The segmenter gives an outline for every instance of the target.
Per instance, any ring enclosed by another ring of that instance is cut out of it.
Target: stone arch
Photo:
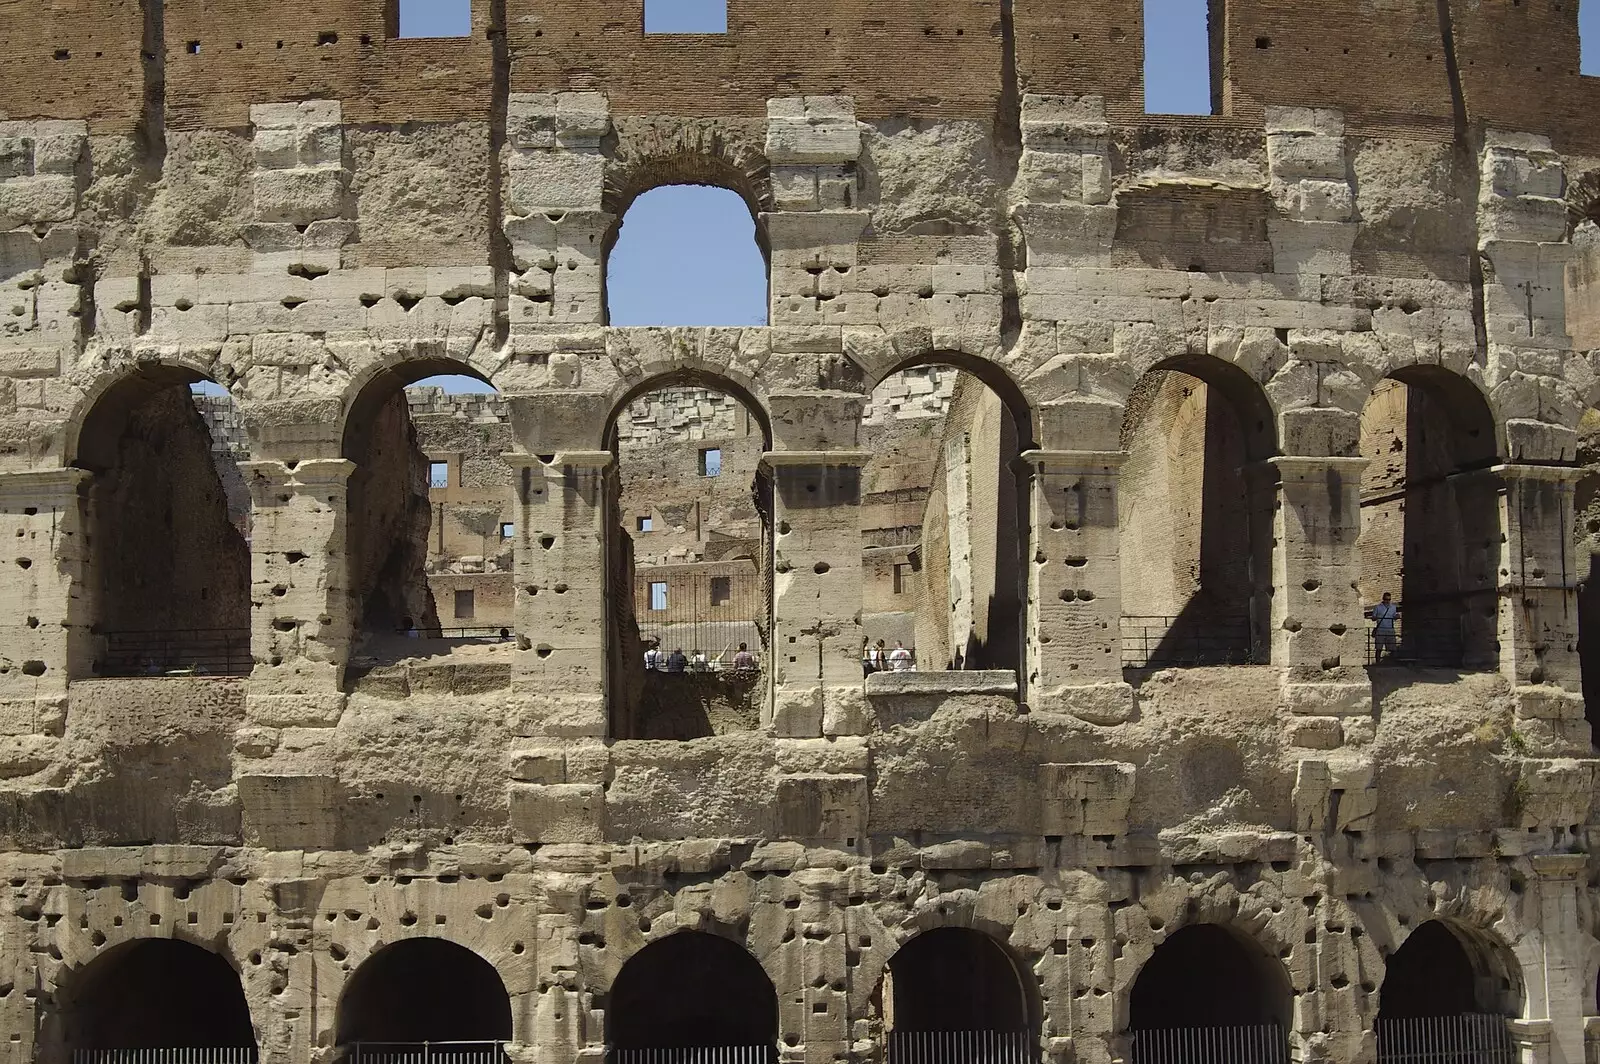
[[[1292,1018],[1293,987],[1285,967],[1255,940],[1226,923],[1196,922],[1184,925],[1165,937],[1135,974],[1128,987],[1127,1027],[1131,1032],[1194,1028],[1274,1026],[1286,1032]]]
[[[40,1044],[61,1047],[63,1060],[76,1050],[236,1047],[254,1059],[257,1038],[240,973],[229,956],[184,938],[133,937],[105,948],[84,964],[58,973]]]
[[[678,930],[654,939],[623,962],[604,994],[596,993],[596,1008],[604,1008],[607,1044],[621,1050],[723,1046],[757,1046],[775,1049],[779,1033],[779,1007],[776,987],[761,962],[742,945],[721,935],[695,930]]]
[[[861,365],[866,374],[864,391],[869,394],[888,378],[909,369],[941,364],[950,366],[976,378],[998,397],[1012,419],[1017,431],[1019,449],[1023,451],[1038,448],[1039,429],[1034,402],[1005,366],[981,355],[946,347],[934,347],[930,340],[926,347],[893,359],[871,364],[853,351],[851,357]]]
[[[80,498],[83,538],[74,547],[82,551],[82,585],[69,653],[72,676],[187,673],[244,674],[252,667],[249,635],[251,563],[247,542],[252,511],[250,494],[232,453],[218,444],[190,389],[193,384],[212,379],[196,364],[177,362],[147,362],[98,380],[72,424],[67,453],[70,464],[88,473]]]
[[[1490,470],[1499,460],[1501,437],[1491,404],[1473,380],[1441,366],[1416,365],[1397,368],[1375,386],[1361,413],[1360,455],[1368,460],[1362,476],[1358,590],[1368,607],[1389,591],[1399,603],[1398,639],[1373,636],[1369,659],[1448,667],[1493,668],[1498,658],[1498,598],[1495,588],[1500,546],[1498,479]]]
[[[1263,663],[1270,658],[1276,471],[1267,461],[1278,453],[1277,422],[1265,391],[1249,374],[1231,363],[1207,356],[1184,355],[1155,362],[1137,381],[1125,404],[1119,438],[1125,459],[1117,481],[1123,567],[1124,663],[1137,667]]]
[[[456,1041],[507,1042],[513,1038],[513,1015],[510,994],[495,965],[476,951],[444,938],[417,936],[394,941],[373,951],[357,966],[343,986],[336,1009],[334,1039],[337,1046],[359,1041],[393,1042]]]
[[[770,168],[761,143],[713,120],[668,118],[626,119],[616,119],[619,136],[606,172],[601,205],[619,222],[637,197],[654,188],[678,184],[697,184],[728,188],[743,199],[762,234],[761,214],[773,210]],[[615,222],[604,246],[608,255],[616,230]]]
[[[1521,966],[1511,950],[1493,935],[1447,917],[1430,919],[1414,927],[1386,958],[1384,977],[1378,993],[1378,1019],[1404,1019],[1438,1017],[1480,1012],[1515,1017],[1521,1013]]]
[[[882,1025],[884,1036],[954,1032],[991,1032],[1009,1035],[1037,1036],[1040,1008],[1037,981],[1030,978],[1019,960],[996,936],[959,924],[952,923],[921,930],[903,940],[883,964],[869,1006]]]
[[[674,388],[703,388],[724,393],[734,398],[750,412],[760,426],[766,448],[771,449],[773,445],[773,432],[770,412],[761,394],[756,380],[732,368],[675,364],[670,366],[649,368],[644,375],[614,389],[610,409],[602,428],[600,443],[602,449],[615,449],[617,420],[632,402],[649,393]]]

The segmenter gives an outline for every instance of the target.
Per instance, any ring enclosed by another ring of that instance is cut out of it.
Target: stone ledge
[[[985,670],[953,671],[878,672],[866,676],[866,691],[869,696],[878,697],[903,695],[908,696],[923,696],[939,694],[958,695],[1004,695],[1014,699],[1018,697],[1017,674],[1012,670]]]

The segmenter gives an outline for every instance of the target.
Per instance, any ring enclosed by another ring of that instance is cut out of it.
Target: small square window
[[[653,531],[653,517],[647,515],[637,517],[636,522],[636,529],[640,532],[649,532]]]
[[[722,453],[720,448],[706,448],[699,451],[699,472],[702,477],[714,477],[719,476],[722,469]]]
[[[467,37],[471,35],[471,0],[397,0],[398,16],[397,36],[401,38],[438,38]]]
[[[442,461],[429,461],[429,487],[438,489],[450,487],[449,463]]]
[[[654,611],[663,611],[667,609],[667,582],[654,582],[649,583],[649,610]]]
[[[499,527],[501,540],[508,540],[514,538],[515,534],[515,527],[514,523],[508,522],[502,522]]]
[[[456,590],[454,594],[454,616],[458,619],[472,619],[475,614],[475,595],[473,590]]]
[[[727,30],[727,0],[644,0],[644,33],[649,34],[725,34]]]
[[[731,577],[712,577],[710,585],[711,605],[716,606],[725,606],[731,604]]]

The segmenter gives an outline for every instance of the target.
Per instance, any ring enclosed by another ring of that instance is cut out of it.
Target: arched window
[[[918,669],[1021,669],[1029,550],[1028,494],[1015,460],[1031,442],[1031,419],[1019,393],[1001,375],[970,360],[923,362],[888,375],[874,389],[863,415],[858,441],[872,456],[862,471],[863,626],[867,668],[888,667],[886,656],[900,644],[913,652]]]
[[[92,473],[86,497],[84,590],[88,599],[89,637],[73,656],[77,675],[242,675],[250,672],[250,497],[236,463],[247,455],[243,431],[225,392],[213,385],[200,395],[191,387],[204,379],[189,370],[149,365],[111,385],[89,411],[79,434],[73,464]]]
[[[446,652],[464,642],[503,642],[513,638],[515,516],[509,468],[500,456],[514,449],[509,414],[490,385],[464,366],[444,360],[428,360],[385,371],[364,388],[348,411],[342,454],[355,465],[347,491],[347,583],[355,641],[352,664]]]
[[[1010,955],[988,935],[966,928],[937,928],[917,935],[899,948],[890,960],[876,1002],[884,1022],[890,1064],[950,1064],[975,1058],[1021,1064],[1037,1056],[1032,1010],[1024,984]]]
[[[611,1064],[673,1063],[693,1059],[725,1060],[739,1064],[769,1064],[777,1059],[778,999],[771,980],[751,953],[731,941],[704,932],[684,931],[655,941],[628,959],[615,978],[605,1004],[606,1032]],[[714,1048],[739,1049],[741,1053],[714,1056],[671,1052]]]
[[[1133,1064],[1168,1064],[1197,1059],[1243,1059],[1255,1064],[1286,1064],[1288,1058],[1286,1034],[1291,1012],[1290,986],[1283,966],[1253,943],[1221,925],[1201,924],[1180,929],[1159,945],[1139,973],[1130,993],[1129,1025],[1133,1035]]]
[[[352,1048],[357,1062],[365,1059],[374,1064],[411,1061],[407,1047],[440,1042],[467,1043],[454,1048],[460,1058],[452,1064],[495,1064],[503,1058],[499,1045],[513,1038],[511,1000],[495,967],[469,949],[443,939],[413,937],[384,947],[365,960],[352,974],[340,998],[337,1016],[337,1044]]]
[[[1515,1013],[1514,963],[1490,942],[1436,920],[1420,924],[1388,959],[1380,995],[1377,1027],[1379,1062],[1468,1058],[1512,1064],[1518,1055],[1504,1018]]]
[[[1121,436],[1126,458],[1120,474],[1118,502],[1122,563],[1123,663],[1132,668],[1258,663],[1268,660],[1275,476],[1267,461],[1277,451],[1272,412],[1257,382],[1231,365],[1204,358],[1180,358],[1159,365],[1140,379],[1127,401]]]
[[[1362,478],[1359,593],[1369,611],[1389,594],[1398,616],[1379,610],[1369,635],[1368,663],[1493,669],[1497,661],[1498,602],[1495,579],[1500,549],[1497,479],[1489,469],[1496,461],[1497,447],[1493,418],[1481,394],[1464,379],[1434,366],[1399,371],[1379,384],[1363,408],[1360,453],[1369,462]]]
[[[636,197],[628,207],[606,261],[606,293],[609,324],[622,326],[759,325],[767,324],[767,268],[762,239],[750,206],[738,193],[711,185],[677,184],[654,188]]]
[[[256,1059],[256,1043],[250,1013],[239,975],[223,957],[203,947],[175,939],[143,939],[116,945],[78,971],[63,976],[57,996],[62,1041],[80,1064],[98,1064],[127,1059],[125,1051],[185,1049],[198,1051],[190,1058],[201,1064],[249,1064]]]
[[[754,400],[723,391],[716,380],[684,378],[637,394],[621,406],[607,432],[618,459],[613,512],[611,669],[613,674],[612,729],[616,738],[686,739],[760,727],[764,707],[762,679],[769,663],[770,621],[771,487],[759,464],[771,436]]]

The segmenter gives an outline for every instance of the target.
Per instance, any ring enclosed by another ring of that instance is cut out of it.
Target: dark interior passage
[[[677,932],[646,947],[626,962],[613,983],[606,1012],[609,1043],[617,1049],[670,1048],[717,1046],[775,1046],[778,1032],[778,1004],[775,989],[759,962],[743,948],[731,941],[703,932]]]
[[[507,1041],[513,1036],[510,998],[495,968],[473,951],[442,939],[420,938],[406,940],[381,949],[356,969],[340,1001],[337,1021],[338,1042]]]
[[[1444,923],[1430,921],[1417,927],[1398,950],[1389,957],[1379,999],[1379,1018],[1383,1020],[1455,1016],[1478,1011],[1494,1011],[1478,1007],[1475,971],[1470,957],[1459,938]]]
[[[1222,926],[1202,923],[1179,930],[1156,949],[1131,988],[1130,1025],[1134,1031],[1267,1025],[1287,1026],[1290,1012],[1289,984],[1280,964],[1255,945]]]
[[[895,1032],[928,1031],[1026,1031],[1029,1027],[1027,1001],[1014,963],[1003,948],[983,933],[962,928],[939,928],[920,934],[901,947],[890,960],[887,984],[890,991],[889,1025]]]
[[[63,984],[60,996],[67,1045],[78,1050],[228,1047],[255,1047],[255,1036],[240,977],[224,958],[202,947],[178,940],[149,938],[114,947]]]

